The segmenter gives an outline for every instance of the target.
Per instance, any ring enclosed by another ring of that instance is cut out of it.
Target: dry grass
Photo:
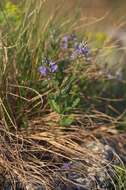
[[[114,133],[114,130],[107,132],[107,127],[103,126],[96,131],[85,130],[79,126],[72,126],[68,128],[64,128],[55,123],[51,122],[50,118],[57,118],[57,115],[53,114],[49,115],[43,119],[37,118],[33,121],[30,121],[28,130],[16,131],[9,131],[1,122],[0,129],[0,137],[1,141],[0,148],[0,167],[3,175],[6,180],[10,180],[13,185],[14,189],[17,181],[21,183],[24,188],[29,190],[34,189],[38,184],[45,186],[46,189],[55,189],[54,184],[59,180],[66,184],[76,184],[76,181],[70,181],[67,177],[68,170],[63,169],[64,163],[69,162],[73,164],[73,169],[72,167],[71,172],[75,172],[79,175],[83,176],[84,180],[86,178],[90,180],[97,186],[95,177],[98,173],[100,174],[101,172],[106,174],[106,179],[110,181],[114,184],[113,180],[108,172],[108,167],[114,174],[114,170],[111,162],[107,161],[105,158],[105,147],[99,141],[95,136],[102,135],[106,135]],[[114,159],[119,160],[117,154]]]

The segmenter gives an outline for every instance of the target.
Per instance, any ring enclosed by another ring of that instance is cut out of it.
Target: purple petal
[[[62,40],[64,42],[68,42],[68,36],[64,36]]]
[[[89,50],[87,46],[82,44],[82,43],[77,44],[79,43],[75,43],[75,49],[77,53],[78,54],[82,54],[86,56],[87,56],[87,55],[89,52]]]
[[[58,66],[57,64],[52,64],[54,65],[51,65],[50,69],[53,74],[56,70],[57,72]]]
[[[66,49],[68,48],[68,38],[69,40],[68,36],[64,36],[61,42],[61,48]]]
[[[87,47],[83,47],[82,50],[81,48],[82,54],[84,54],[84,55],[88,53],[89,51]]]
[[[61,44],[61,46],[63,49],[67,49],[68,47],[68,43],[64,42]]]
[[[47,68],[44,66],[40,66],[39,69],[39,73],[40,71],[41,75],[46,76],[48,72]]]
[[[64,163],[62,167],[62,169],[67,170],[71,169],[70,168],[70,163]]]
[[[51,66],[55,65],[55,62],[50,61],[49,64]]]

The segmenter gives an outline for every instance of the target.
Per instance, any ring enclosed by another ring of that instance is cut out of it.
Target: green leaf
[[[72,106],[72,108],[74,108],[79,104],[80,100],[80,98],[76,98],[73,103]]]
[[[73,123],[74,119],[75,118],[69,117],[63,117],[60,121],[60,125],[65,126],[69,126]]]
[[[49,101],[49,103],[52,109],[58,113],[60,113],[61,112],[60,107],[54,99],[53,99]]]

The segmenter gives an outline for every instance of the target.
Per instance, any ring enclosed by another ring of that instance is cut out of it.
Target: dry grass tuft
[[[107,161],[105,157],[105,146],[102,144],[100,142],[91,131],[87,131],[81,128],[76,126],[72,126],[68,128],[64,128],[57,125],[46,125],[39,119],[29,123],[29,129],[37,128],[32,133],[32,130],[19,132],[15,131],[11,132],[5,128],[1,123],[0,128],[0,138],[1,142],[0,147],[0,167],[2,172],[0,175],[3,175],[4,180],[11,181],[15,190],[16,184],[20,182],[20,183],[24,188],[29,190],[34,189],[38,185],[42,185],[47,189],[55,189],[55,184],[59,181],[66,184],[75,184],[79,183],[80,178],[86,179],[90,179],[91,182],[90,185],[93,183],[97,187],[97,182],[95,177],[97,174],[104,173],[106,180],[110,180],[114,185],[114,183],[109,175],[108,170],[114,172],[113,167],[111,161]],[[75,180],[71,180],[68,176],[71,175],[68,173],[75,173],[80,176]],[[70,163],[70,168],[65,169],[64,166],[65,163]]]

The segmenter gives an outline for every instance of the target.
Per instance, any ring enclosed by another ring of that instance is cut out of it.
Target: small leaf
[[[58,113],[60,113],[60,107],[54,99],[53,99],[49,101],[49,103],[52,109]]]
[[[65,126],[69,126],[73,123],[74,119],[75,118],[69,117],[65,117],[60,120],[60,125]]]
[[[72,108],[74,108],[79,104],[80,100],[80,98],[76,98],[73,103],[72,106]]]

